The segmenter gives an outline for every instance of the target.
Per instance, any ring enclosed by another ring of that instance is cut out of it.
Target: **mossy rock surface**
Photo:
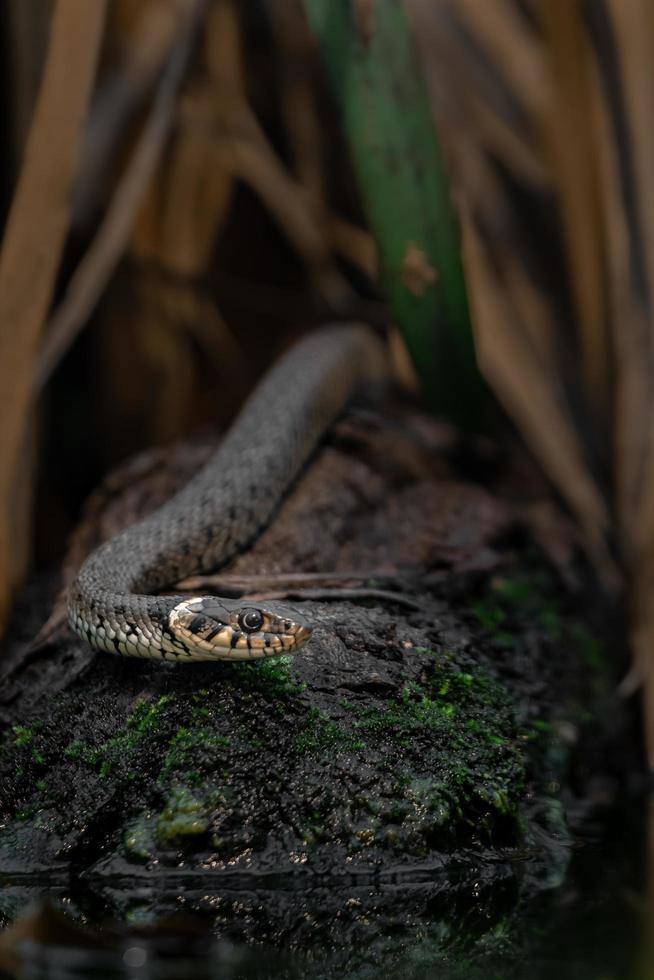
[[[518,807],[525,785],[524,749],[519,743],[515,704],[501,683],[464,651],[426,647],[429,635],[413,628],[404,639],[389,644],[385,656],[360,652],[353,662],[343,641],[327,635],[317,640],[306,660],[282,658],[247,665],[239,664],[177,670],[97,659],[89,669],[104,687],[112,679],[116,689],[82,701],[70,690],[54,695],[46,718],[32,717],[30,726],[15,724],[6,732],[0,762],[12,812],[1,843],[16,857],[24,841],[24,862],[56,863],[74,847],[82,861],[90,826],[105,832],[109,848],[128,859],[176,862],[180,852],[199,862],[250,868],[259,854],[277,854],[277,870],[290,871],[295,867],[380,867],[393,860],[422,860],[467,844],[520,846]],[[382,615],[353,607],[340,607],[352,643],[364,643],[368,630],[382,626]],[[321,662],[343,657],[349,685],[320,690]],[[47,830],[47,837],[35,851],[30,829]],[[386,612],[386,629],[395,631],[392,616]]]
[[[405,590],[396,597],[305,601],[302,612],[315,623],[314,639],[301,655],[247,664],[169,665],[95,655],[69,637],[21,664],[20,655],[2,704],[4,727],[0,749],[0,872],[6,885],[4,912],[11,917],[23,901],[55,886],[89,917],[108,911],[130,921],[184,905],[216,916],[226,934],[247,940],[263,936],[276,943],[293,917],[316,916],[310,940],[331,942],[335,921],[366,919],[378,941],[399,917],[411,934],[419,932],[424,902],[411,903],[406,888],[441,896],[445,920],[458,902],[481,901],[489,888],[524,900],[526,881],[556,880],[566,863],[570,839],[563,802],[574,740],[597,723],[608,689],[603,653],[540,554],[530,544],[516,549],[515,520],[505,502],[462,477],[434,447],[440,432],[434,424],[402,412],[388,435],[383,421],[345,419],[254,549],[233,566],[241,574],[279,569],[280,554],[291,567],[313,571],[385,568],[385,581],[367,580],[366,587],[376,589],[395,575]],[[261,898],[247,915],[245,894]],[[363,911],[374,892],[377,912]],[[40,598],[37,584],[25,602]],[[297,928],[299,946],[308,925]]]

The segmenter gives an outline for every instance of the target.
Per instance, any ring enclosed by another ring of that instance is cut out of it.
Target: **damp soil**
[[[336,958],[344,975],[381,960],[390,965],[416,945],[454,949],[465,933],[465,957],[511,942],[526,909],[562,882],[588,822],[630,792],[636,767],[629,714],[614,693],[622,653],[575,549],[574,535],[525,460],[501,455],[488,441],[463,443],[453,430],[402,405],[383,412],[355,411],[338,422],[254,548],[220,572],[223,587],[284,595],[316,625],[313,640],[298,656],[245,664],[160,664],[95,654],[62,628],[50,629],[51,640],[30,653],[26,648],[53,607],[57,624],[58,590],[93,544],[149,511],[183,484],[211,450],[211,439],[136,458],[111,477],[90,502],[61,576],[40,576],[26,589],[18,608],[0,698],[0,913],[11,922],[30,901],[47,896],[63,901],[73,919],[141,925],[180,910],[200,916],[219,939]]]

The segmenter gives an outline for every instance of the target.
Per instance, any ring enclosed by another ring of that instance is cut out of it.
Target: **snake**
[[[211,457],[176,494],[157,509],[97,547],[84,561],[68,593],[68,620],[74,631],[94,649],[124,656],[180,662],[220,660],[251,660],[299,651],[310,640],[313,627],[289,607],[276,601],[252,602],[213,595],[170,595],[166,593],[187,576],[214,571],[251,546],[268,524],[326,432],[358,388],[383,377],[383,343],[374,330],[361,322],[326,325],[308,332],[264,373]]]

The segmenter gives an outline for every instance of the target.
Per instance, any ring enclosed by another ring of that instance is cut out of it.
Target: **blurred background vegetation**
[[[653,296],[654,282],[654,13],[646,0],[549,0],[200,0],[9,0],[1,7],[4,68],[3,238],[0,259],[0,625],[35,550],[40,562],[57,562],[86,492],[124,455],[231,419],[266,365],[302,331],[324,320],[357,318],[391,329],[396,373],[435,410],[470,431],[486,428],[494,403],[480,374],[509,414],[574,517],[606,595],[628,611],[636,663],[624,689],[645,683],[650,758],[654,758],[654,614],[650,596],[654,567]]]

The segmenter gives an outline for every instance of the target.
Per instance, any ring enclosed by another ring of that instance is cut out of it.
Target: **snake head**
[[[296,620],[295,613],[281,606],[247,604],[206,596],[184,600],[173,607],[169,615],[168,629],[189,652],[190,660],[248,660],[295,652],[307,643],[312,633],[311,627]]]

